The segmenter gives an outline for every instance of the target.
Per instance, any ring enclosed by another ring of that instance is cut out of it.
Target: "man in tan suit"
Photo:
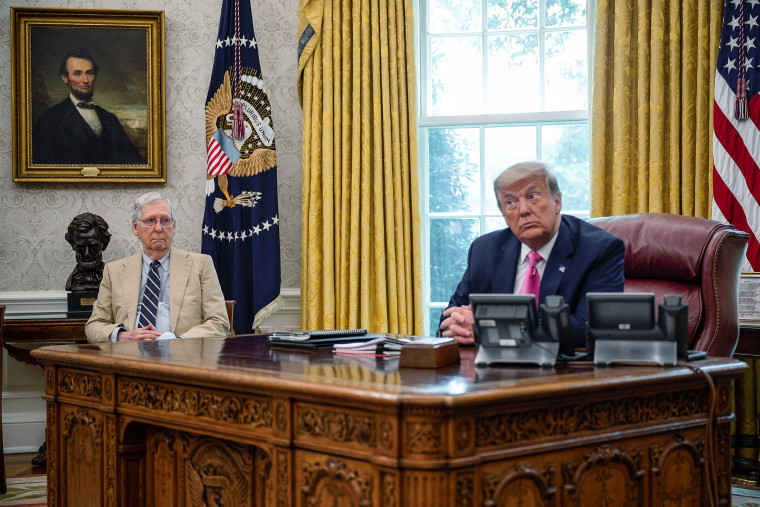
[[[207,255],[188,252],[171,248],[176,226],[174,207],[167,198],[156,192],[148,192],[136,199],[132,219],[132,230],[142,243],[143,251],[139,254],[106,264],[98,296],[85,329],[89,342],[130,341],[217,336],[226,336],[230,328],[223,295],[211,258]],[[146,286],[160,286],[155,295],[157,301],[145,301],[144,296]],[[151,323],[146,325],[148,315]]]

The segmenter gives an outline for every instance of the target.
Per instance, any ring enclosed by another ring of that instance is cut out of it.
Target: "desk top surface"
[[[234,337],[174,340],[133,343],[112,343],[50,346],[31,352],[40,363],[75,368],[92,368],[102,371],[196,385],[257,392],[288,390],[306,394],[352,396],[362,399],[370,396],[377,401],[384,400],[395,403],[435,399],[448,405],[478,401],[482,403],[493,392],[508,389],[513,399],[529,399],[541,395],[551,396],[603,389],[617,390],[638,389],[645,385],[705,383],[690,367],[683,365],[671,367],[641,366],[594,367],[591,362],[559,363],[553,368],[519,366],[475,367],[474,362],[475,348],[461,348],[461,363],[434,369],[399,368],[397,359],[334,354],[330,351],[304,351],[271,348],[265,335],[242,335]],[[737,376],[746,366],[742,362],[726,358],[710,358],[691,364],[714,376]]]

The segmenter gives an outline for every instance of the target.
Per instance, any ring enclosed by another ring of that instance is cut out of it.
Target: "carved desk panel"
[[[272,349],[264,337],[254,335],[165,342],[53,346],[32,353],[47,368],[49,506],[164,506],[228,505],[243,506],[336,506],[655,505],[695,505],[714,491],[722,504],[730,504],[729,426],[731,421],[730,382],[746,368],[739,360],[712,358],[694,364],[712,377],[714,392],[705,377],[685,366],[666,368],[624,366],[601,368],[579,363],[548,368],[475,368],[473,349],[462,349],[462,363],[435,370],[399,369],[395,361],[335,357],[329,352],[297,352]],[[709,425],[711,400],[715,401],[714,417]]]

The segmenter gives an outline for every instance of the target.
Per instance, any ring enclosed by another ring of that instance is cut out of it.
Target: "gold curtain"
[[[708,218],[710,212],[712,197],[712,113],[714,78],[722,20],[723,0],[597,0],[595,5],[591,123],[591,216],[602,216],[641,212],[665,212]]]
[[[301,0],[299,7],[299,68],[298,89],[303,109],[301,329],[367,328],[372,331],[423,335],[421,250],[417,158],[412,0]]]

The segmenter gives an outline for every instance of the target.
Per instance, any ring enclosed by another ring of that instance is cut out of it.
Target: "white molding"
[[[40,389],[14,390],[13,391],[7,390],[3,392],[2,400],[14,400],[19,399],[21,400],[32,399],[36,400],[41,399],[44,394],[44,388]],[[3,420],[5,420],[7,414],[3,413]]]
[[[282,313],[287,314],[298,313],[300,316],[300,289],[281,289],[281,296],[283,299],[284,303],[283,307],[276,313]]]
[[[42,418],[31,415],[27,417],[21,417],[25,414],[19,414],[18,418],[14,417],[10,422],[4,415],[3,434],[3,450],[5,454],[24,453],[37,452],[39,448],[45,439],[46,420],[42,411]]]
[[[32,291],[22,292],[0,292],[0,305],[6,305],[5,319],[65,318],[67,310],[67,291]],[[285,304],[277,313],[289,314],[300,313],[300,288],[281,288],[281,295]]]
[[[39,412],[32,412],[3,415],[3,424],[38,423],[46,423],[46,411],[41,411]]]
[[[29,291],[27,292],[0,292],[0,305],[6,305],[5,319],[14,319],[33,319],[56,318],[65,318],[67,310],[67,291]]]

